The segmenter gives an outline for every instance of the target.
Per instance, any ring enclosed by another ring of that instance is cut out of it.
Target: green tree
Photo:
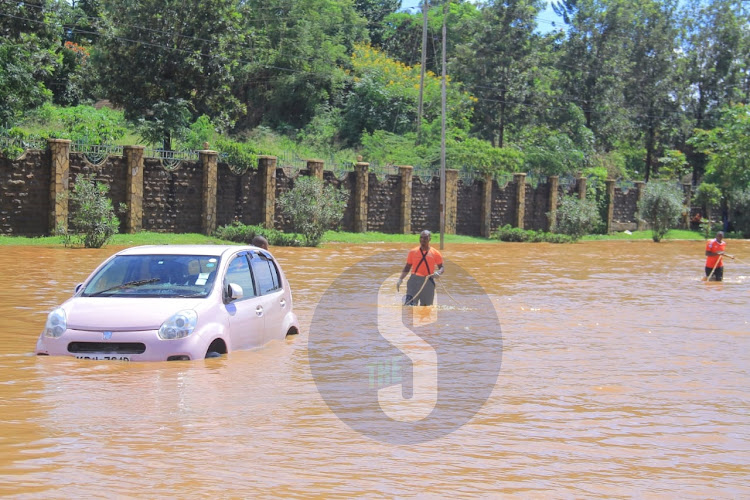
[[[552,4],[555,10],[567,24],[566,37],[560,48],[560,54],[555,62],[560,74],[559,87],[566,100],[575,102],[584,112],[586,126],[595,134],[598,147],[606,151],[611,150],[615,143],[632,132],[632,123],[626,111],[628,107],[625,98],[626,75],[630,72],[633,62],[630,56],[632,45],[632,28],[635,24],[634,2],[630,0],[562,0]]]
[[[108,0],[103,6],[101,30],[102,37],[91,58],[102,86],[113,103],[123,107],[127,120],[153,122],[145,136],[154,139],[149,130],[159,130],[163,147],[171,150],[173,135],[181,133],[192,120],[184,117],[187,110],[193,118],[206,114],[219,126],[226,128],[232,126],[245,108],[232,93],[235,71],[242,58],[249,57],[245,35],[240,28],[239,0],[226,1],[218,0]]]
[[[645,187],[642,199],[637,203],[638,217],[648,222],[651,227],[653,242],[659,242],[670,229],[676,226],[685,208],[683,202],[683,194],[680,187],[668,182],[660,181],[650,181]]]
[[[423,23],[423,13],[419,12],[396,12],[386,17],[383,22],[384,28],[380,48],[391,58],[399,61],[409,66],[415,66],[421,64],[421,54]],[[467,42],[472,38],[473,34],[465,28],[466,22],[479,16],[479,7],[470,1],[464,0],[451,0],[449,7],[447,34],[448,41],[447,46],[448,59],[454,57],[452,50],[459,45]],[[428,42],[426,48],[426,61],[425,70],[437,74],[441,74],[442,44],[442,28],[444,13],[443,6],[445,2],[432,0],[429,4],[428,17]]]
[[[573,175],[584,170],[587,165],[592,162],[595,155],[593,133],[585,125],[583,112],[579,107],[570,103],[565,110],[558,110],[554,115],[554,126],[548,125],[527,126],[517,137],[525,154],[525,168],[533,174],[540,176],[561,175]]]
[[[705,180],[714,183],[721,189],[723,194],[730,200],[734,190],[742,191],[750,187],[750,105],[739,104],[723,110],[718,126],[710,130],[696,130],[695,136],[688,141],[697,150],[707,155],[708,159],[706,170]]]
[[[369,33],[370,43],[376,46],[381,46],[383,38],[384,26],[384,20],[387,16],[396,12],[401,7],[401,0],[354,0],[354,6],[358,13],[367,20],[367,28]]]
[[[674,96],[677,83],[675,79],[676,51],[675,41],[678,35],[675,12],[677,0],[642,0],[632,3],[636,11],[634,15],[634,25],[630,27],[632,46],[629,57],[631,61],[629,74],[625,78],[627,84],[624,90],[625,101],[631,114],[634,127],[646,150],[644,179],[648,181],[651,175],[659,166],[659,152],[669,148],[664,142],[669,140],[671,132],[679,127],[681,114]]]
[[[473,35],[469,41],[456,47],[451,67],[455,77],[465,83],[468,89],[478,100],[475,106],[477,128],[483,138],[500,147],[505,145],[509,124],[520,120],[527,110],[526,102],[533,89],[534,70],[537,66],[535,45],[539,42],[539,36],[534,33],[536,26],[535,19],[543,3],[539,0],[511,0],[490,2],[481,9],[481,15],[463,24]]]
[[[400,135],[413,131],[417,112],[420,75],[420,67],[411,67],[390,58],[380,51],[369,46],[357,45],[352,56],[353,84],[344,108],[342,134],[352,145],[360,141],[360,134],[381,130]],[[449,82],[447,86],[447,126],[454,137],[465,138],[468,134],[474,99],[462,90],[459,84]],[[425,75],[423,125],[427,142],[439,143],[441,110],[441,79],[429,72]]]
[[[743,83],[746,83],[746,69],[750,63],[747,42],[747,34],[750,12],[744,4],[735,0],[689,0],[684,3],[680,25],[684,28],[680,40],[682,58],[681,58],[680,75],[685,77],[689,86],[686,104],[692,117],[694,127],[700,129],[710,129],[716,126],[720,115],[716,112],[732,102],[742,98]]]
[[[62,31],[56,26],[57,16],[54,8],[55,2],[48,0],[32,0],[24,2],[2,2],[0,21],[0,125],[11,125],[28,109],[50,100],[52,93],[45,84],[45,78],[51,75],[61,62],[60,48]]]
[[[247,0],[242,2],[243,29],[252,42],[252,51],[243,57],[234,90],[247,107],[248,113],[240,123],[243,127],[252,128],[262,124],[282,129],[298,129],[304,127],[312,118],[321,105],[330,104],[340,106],[344,90],[348,82],[346,72],[354,45],[367,40],[366,20],[355,10],[353,2],[337,0]]]
[[[279,205],[282,212],[285,216],[290,218],[293,230],[303,236],[308,246],[317,246],[320,242],[324,232],[337,226],[341,221],[348,197],[346,193],[329,185],[324,184],[323,180],[313,177],[298,177],[294,183],[294,187],[279,198]]]

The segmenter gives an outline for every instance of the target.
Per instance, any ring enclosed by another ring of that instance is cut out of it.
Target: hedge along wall
[[[121,202],[128,205],[126,214],[119,214],[122,232],[145,230],[167,232],[199,232],[210,234],[219,226],[238,220],[246,224],[256,224],[288,231],[291,227],[278,208],[278,198],[292,188],[298,175],[314,175],[348,193],[349,197],[341,225],[342,230],[416,233],[424,229],[438,231],[440,222],[440,179],[415,176],[409,166],[399,167],[399,174],[380,177],[370,172],[368,163],[357,163],[353,172],[337,177],[318,160],[309,160],[308,169],[297,172],[277,166],[275,157],[260,157],[257,169],[236,173],[227,164],[218,162],[218,152],[200,151],[198,161],[184,161],[175,169],[166,169],[158,158],[145,158],[142,146],[124,146],[122,156],[112,155],[95,167],[82,153],[70,152],[70,141],[49,139],[47,151],[30,150],[17,160],[0,159],[0,234],[39,236],[52,233],[57,225],[69,223],[70,213],[66,193],[73,187],[78,173],[94,172],[96,179],[110,186],[109,195],[116,208]],[[586,179],[578,179],[575,185],[560,186],[555,176],[533,187],[525,181],[525,174],[514,174],[514,180],[501,186],[489,177],[467,182],[458,179],[456,170],[447,170],[446,175],[446,233],[489,236],[496,228],[509,224],[529,229],[548,230],[551,207],[566,193],[585,197]],[[608,181],[606,190],[614,192],[607,208],[610,216],[607,222],[609,230],[637,229],[636,205],[645,184],[641,182],[627,190],[616,188],[613,181]]]

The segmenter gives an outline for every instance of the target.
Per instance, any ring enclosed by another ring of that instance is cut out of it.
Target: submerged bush
[[[563,234],[558,234],[532,230],[525,230],[520,228],[516,228],[509,225],[496,229],[492,236],[493,238],[508,242],[538,242],[561,243],[568,243],[574,241],[570,236]]]
[[[583,236],[592,232],[602,223],[598,208],[596,202],[588,199],[580,199],[570,196],[565,196],[558,207],[557,212],[556,228],[557,232],[570,236],[573,241],[580,239]]]
[[[279,198],[279,205],[282,213],[290,219],[294,231],[301,234],[308,246],[317,246],[320,242],[325,231],[329,229],[334,229],[341,221],[348,196],[348,194],[329,185],[325,185],[323,181],[314,177],[301,177],[296,179],[294,187]]]
[[[637,205],[638,217],[648,222],[651,226],[653,242],[659,242],[670,229],[676,226],[684,209],[682,189],[677,186],[668,182],[652,181],[647,184],[644,190],[642,198]]]
[[[85,248],[101,248],[112,236],[118,232],[119,220],[115,213],[112,202],[107,196],[110,187],[105,184],[94,180],[94,174],[80,174],[76,176],[74,188],[68,195],[72,204],[71,208],[70,231],[61,230],[66,245],[83,243]],[[120,211],[125,211],[125,204],[120,204]]]
[[[219,227],[214,231],[214,236],[223,240],[231,241],[240,243],[251,244],[254,237],[257,235],[264,236],[271,246],[301,246],[301,242],[293,235],[284,233],[275,229],[268,229],[261,226],[253,225],[246,225],[238,221],[235,221],[231,224]]]

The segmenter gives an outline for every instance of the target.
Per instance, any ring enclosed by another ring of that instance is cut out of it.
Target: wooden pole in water
[[[711,273],[709,275],[706,280],[707,282],[710,281],[711,277],[713,276],[714,272],[718,265],[722,260],[723,255],[720,255],[712,269]]]

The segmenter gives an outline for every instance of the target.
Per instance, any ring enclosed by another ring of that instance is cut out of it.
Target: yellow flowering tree
[[[420,66],[409,66],[388,57],[380,51],[368,45],[356,45],[351,60],[351,89],[344,109],[342,129],[347,140],[354,144],[359,144],[362,134],[383,131],[400,135],[404,135],[416,132],[417,112],[419,94]],[[447,87],[447,125],[453,135],[467,136],[470,126],[470,118],[473,111],[474,99],[448,78]],[[424,85],[423,123],[426,135],[434,138],[436,129],[439,139],[439,127],[441,112],[441,78],[431,72],[427,72]]]

